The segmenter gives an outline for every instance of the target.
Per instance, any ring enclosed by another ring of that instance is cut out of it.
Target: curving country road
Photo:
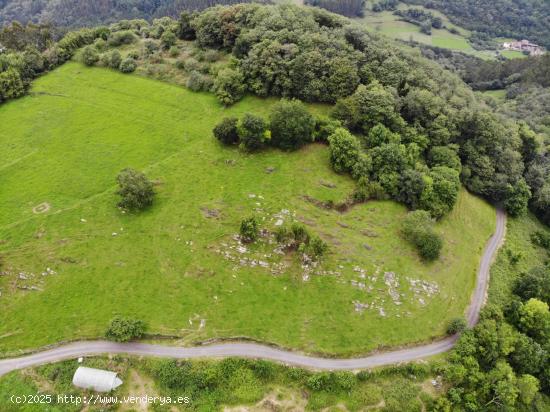
[[[107,353],[119,353],[144,356],[179,358],[230,357],[230,356],[265,359],[308,368],[330,370],[348,370],[368,368],[416,360],[445,352],[451,349],[457,340],[457,335],[436,342],[415,347],[375,354],[361,358],[333,359],[309,356],[294,352],[277,349],[269,346],[252,343],[226,343],[194,347],[175,347],[138,343],[118,343],[106,341],[87,341],[75,342],[52,349],[22,357],[0,360],[0,376],[14,370],[89,355],[95,355]],[[467,315],[467,322],[470,327],[476,324],[486,297],[491,263],[504,238],[506,226],[506,214],[502,211],[497,209],[496,231],[487,243],[478,269],[476,286]]]

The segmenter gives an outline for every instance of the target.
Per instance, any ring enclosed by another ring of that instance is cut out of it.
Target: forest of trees
[[[405,3],[436,9],[444,13],[455,23],[470,30],[489,34],[492,36],[522,38],[528,39],[550,48],[550,2],[546,0],[523,0],[519,1],[509,0],[405,0]]]
[[[349,17],[363,16],[366,2],[365,0],[305,0],[304,4],[317,7],[320,7],[330,11],[336,13]]]
[[[477,102],[472,92],[458,77],[443,70],[437,65],[399,48],[352,24],[345,18],[317,8],[306,9],[294,6],[241,5],[226,7],[218,6],[195,15],[184,13],[179,20],[163,19],[155,21],[152,26],[142,19],[92,31],[72,42],[75,33],[69,34],[56,45],[43,51],[27,49],[0,55],[0,86],[3,100],[21,95],[35,75],[69,58],[73,47],[81,47],[101,36],[110,44],[120,44],[119,38],[127,36],[153,36],[163,42],[169,38],[195,39],[198,47],[232,53],[235,60],[217,73],[212,88],[222,103],[230,106],[248,92],[261,96],[275,96],[335,104],[332,116],[350,132],[360,150],[344,161],[350,166],[340,171],[350,173],[376,196],[382,193],[413,208],[427,209],[437,219],[450,211],[456,200],[458,178],[471,191],[503,205],[514,215],[524,213],[532,193],[524,177],[525,165],[534,159],[539,148],[530,142],[531,132],[523,126],[503,121]],[[335,151],[341,140],[347,146],[347,140],[334,138],[330,147]],[[547,176],[543,176],[543,184],[536,178],[537,187],[546,187]],[[546,210],[546,202],[537,202]]]
[[[252,0],[95,0],[91,1],[87,0],[0,0],[0,26],[16,21],[23,23],[31,22],[52,23],[58,26],[73,27],[80,27],[115,22],[122,19],[136,19],[140,18],[149,19],[166,16],[177,17],[182,10],[200,10],[220,4],[232,4],[252,2]],[[265,0],[253,0],[257,2],[262,2]]]

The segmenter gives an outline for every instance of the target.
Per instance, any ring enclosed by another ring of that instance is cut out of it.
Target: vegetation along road
[[[121,353],[161,357],[184,358],[227,357],[233,356],[238,357],[261,358],[314,369],[341,370],[360,369],[416,360],[448,351],[454,346],[458,336],[452,336],[445,339],[432,343],[420,346],[382,353],[360,358],[340,359],[331,359],[308,356],[259,344],[249,343],[228,343],[187,348],[137,343],[119,343],[104,341],[87,341],[71,343],[49,350],[18,358],[7,359],[0,361],[0,376],[14,370],[73,358],[88,355],[94,355],[102,353]],[[506,223],[506,214],[498,209],[496,231],[486,245],[478,270],[476,286],[467,316],[468,325],[472,327],[477,323],[480,311],[485,301],[489,277],[491,262],[504,238]]]

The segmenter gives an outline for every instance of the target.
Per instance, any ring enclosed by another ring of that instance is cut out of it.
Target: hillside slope
[[[487,33],[493,36],[525,38],[538,42],[546,47],[550,47],[550,2],[543,0],[405,0],[405,3],[420,5],[436,9],[446,14],[456,23],[470,30]]]

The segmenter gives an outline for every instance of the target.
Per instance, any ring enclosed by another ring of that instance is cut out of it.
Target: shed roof
[[[122,384],[122,381],[118,378],[116,373],[109,371],[85,367],[79,367],[76,371],[73,378],[73,384],[78,387],[85,389],[91,389],[100,392],[108,392],[116,388]]]

